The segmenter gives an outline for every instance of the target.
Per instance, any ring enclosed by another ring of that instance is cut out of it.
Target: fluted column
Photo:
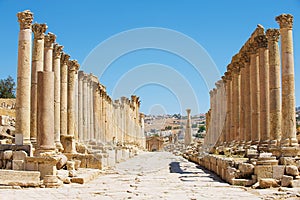
[[[270,135],[270,116],[269,95],[269,63],[268,58],[269,58],[268,54],[267,37],[264,35],[259,36],[255,37],[255,40],[258,45],[259,65],[259,71],[260,93],[260,146],[267,147],[269,142]]]
[[[239,62],[240,66],[240,124],[240,137],[241,145],[244,146],[245,144],[246,139],[245,128],[245,113],[246,115],[245,107],[246,109],[245,100],[246,96],[244,93],[246,92],[245,87],[246,87],[246,83],[245,80],[247,75],[246,72],[245,66],[243,62]]]
[[[61,71],[60,75],[61,77],[60,96],[60,130],[61,136],[66,136],[67,134],[67,125],[68,121],[67,112],[68,90],[68,68],[67,64],[69,61],[70,56],[68,54],[62,53],[61,58]]]
[[[233,93],[234,93],[233,97],[234,107],[233,111],[234,117],[234,137],[236,141],[236,144],[239,144],[241,140],[240,125],[240,68],[239,63],[233,63]]]
[[[36,23],[32,25],[32,30],[34,34],[33,50],[32,55],[32,59],[31,80],[31,96],[30,103],[31,101],[30,122],[30,139],[33,144],[36,144],[37,140],[37,72],[43,70],[44,56],[44,34],[47,28],[46,24],[38,24]]]
[[[257,48],[255,43],[251,44],[249,48],[250,52],[250,75],[251,85],[250,89],[251,97],[251,108],[252,112],[251,119],[251,131],[252,129],[251,136],[251,140],[254,145],[258,144],[260,139],[260,105],[259,76],[259,66],[257,52]]]
[[[88,129],[87,122],[88,106],[88,99],[87,97],[88,93],[88,89],[87,85],[88,77],[86,74],[84,74],[83,79],[83,140],[85,143],[88,139],[88,135],[86,134],[88,134],[87,127]]]
[[[269,29],[265,32],[268,38],[269,58],[269,65],[270,71],[269,69],[270,86],[269,84],[270,90],[270,143],[271,147],[275,147],[279,145],[281,137],[281,111],[280,88],[280,63],[279,48],[278,44],[280,33],[278,29]]]
[[[78,99],[79,101],[78,92],[78,73],[76,73],[75,76],[75,81],[74,98],[74,104],[75,116],[74,131],[74,135],[75,141],[78,141],[79,137],[79,133],[78,128],[79,130],[79,123],[78,125],[79,119],[79,104]]]
[[[293,41],[293,37],[292,33],[293,23],[293,16],[289,14],[283,14],[276,17],[276,21],[278,22],[280,27],[281,43],[282,73],[282,133],[281,146],[299,146],[296,136],[296,129],[295,106],[295,94],[294,71],[294,64]]]
[[[67,110],[67,114],[68,120],[67,118],[68,124],[67,122],[68,131],[67,129],[68,136],[72,138],[71,140],[73,140],[75,135],[75,98],[74,100],[75,94],[74,96],[75,88],[75,77],[79,68],[79,65],[77,61],[75,60],[70,60],[68,63],[68,93]],[[66,153],[76,153],[75,144],[72,143],[70,147],[69,145],[67,149],[65,148]]]
[[[250,77],[250,61],[249,52],[244,52],[242,56],[243,63],[245,68],[244,73],[245,75],[243,79],[244,83],[244,88],[242,96],[245,96],[243,106],[244,104],[244,137],[246,144],[245,148],[247,148],[250,146],[251,142],[251,131],[252,133],[251,126],[251,117],[252,119],[251,110],[251,93],[250,84],[251,86]]]
[[[57,44],[54,45],[53,54],[53,61],[54,81],[54,137],[56,148],[61,151],[63,149],[62,145],[60,141],[60,69],[61,71],[60,66],[61,53],[63,48],[64,47]]]
[[[227,146],[228,146],[232,140],[231,135],[231,111],[232,113],[231,106],[231,76],[230,72],[225,72],[225,78],[226,80],[225,85],[226,101],[226,123],[226,131],[225,129],[226,137],[225,135]]]
[[[91,78],[90,89],[90,104],[89,102],[90,106],[90,140],[95,140],[94,129],[94,111],[95,113],[94,106],[94,85],[95,83],[93,79],[94,79],[93,75],[91,75],[92,80]]]
[[[84,141],[83,138],[83,111],[84,113],[83,106],[83,79],[84,75],[83,71],[79,71],[78,74],[78,127],[79,141]]]
[[[17,13],[18,21],[20,24],[20,28],[18,46],[18,59],[17,80],[16,103],[16,134],[23,134],[23,144],[30,144],[30,91],[31,83],[30,85],[31,69],[30,57],[31,55],[31,37],[32,35],[31,26],[33,19],[33,14],[28,10]]]
[[[87,98],[87,141],[90,141],[91,137],[91,126],[90,128],[91,124],[91,77],[90,75],[86,75],[88,76],[87,83],[87,96],[86,94]]]

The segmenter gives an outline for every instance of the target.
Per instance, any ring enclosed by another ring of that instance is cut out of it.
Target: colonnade
[[[275,18],[279,25],[280,29],[269,29],[265,31],[263,27],[259,24],[248,40],[237,54],[232,57],[231,63],[227,66],[227,70],[221,80],[216,83],[216,88],[210,91],[210,109],[207,114],[207,134],[205,138],[205,145],[209,148],[229,147],[235,149],[240,147],[246,149],[253,145],[257,145],[259,149],[266,151],[283,148],[294,148],[298,149],[298,142],[296,136],[295,97],[294,70],[293,40],[292,36],[293,16],[289,14],[283,14]],[[279,47],[279,38],[281,43],[281,49]],[[280,57],[280,50],[281,50],[281,60]]]
[[[113,101],[106,92],[105,87],[101,84],[96,76],[79,71],[80,65],[76,60],[70,60],[70,56],[63,51],[63,46],[56,43],[56,36],[49,32],[45,34],[48,27],[46,24],[32,24],[34,14],[27,10],[17,14],[20,25],[18,56],[17,89],[16,94],[16,133],[22,136],[22,144],[30,144],[34,146],[37,153],[60,151],[67,153],[76,153],[76,143],[80,142],[97,144],[97,142],[105,144],[107,143],[125,145],[129,143],[139,145],[145,147],[144,128],[144,115],[139,112],[140,102],[138,97],[132,95],[130,100],[124,96],[119,100]],[[32,42],[32,31],[34,37]]]

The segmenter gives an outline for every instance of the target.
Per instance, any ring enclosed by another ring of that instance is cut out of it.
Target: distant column
[[[255,145],[259,143],[260,137],[260,105],[259,76],[259,69],[257,52],[257,48],[255,43],[251,43],[249,48],[250,52],[250,74],[251,86],[250,90],[251,96],[251,107],[252,111],[251,122],[251,128],[252,132],[251,136],[252,144]]]
[[[31,37],[32,35],[31,26],[33,19],[33,14],[28,10],[17,13],[18,21],[20,24],[19,40],[18,47],[18,60],[17,79],[16,102],[16,133],[23,135],[23,144],[30,144],[30,91],[31,83],[30,85],[31,69],[30,57],[31,55]]]
[[[83,138],[83,79],[84,75],[83,71],[79,71],[78,74],[78,127],[79,141],[84,141]]]
[[[232,140],[230,133],[231,127],[231,111],[232,113],[231,106],[231,76],[230,72],[225,72],[225,78],[226,80],[225,85],[226,99],[226,108],[227,106],[226,113],[226,131],[225,129],[226,136],[226,140],[227,146],[229,145]]]
[[[68,68],[67,64],[69,61],[70,56],[68,54],[62,53],[61,58],[61,74],[60,72],[61,80],[61,84],[60,91],[61,89],[60,100],[60,128],[61,136],[66,136],[67,134],[67,125],[68,121],[67,112],[67,104],[68,94],[67,90],[68,86],[68,80],[67,82],[68,76]]]
[[[283,14],[276,17],[276,21],[278,22],[280,27],[281,43],[282,75],[282,133],[281,146],[299,146],[296,136],[296,129],[295,106],[295,94],[294,71],[294,65],[293,42],[293,37],[292,33],[293,23],[293,16],[289,14]]]
[[[63,46],[61,46],[57,44],[54,45],[53,54],[53,61],[54,81],[54,128],[55,140],[56,148],[61,151],[63,150],[62,143],[61,145],[60,138],[60,67],[61,51],[62,53]]]
[[[191,124],[191,119],[190,112],[191,114],[191,109],[186,109],[187,113],[187,121],[185,133],[185,146],[186,146],[190,145],[192,141]]]
[[[34,39],[32,57],[32,61],[31,82],[31,96],[30,103],[31,101],[30,121],[30,139],[33,144],[36,144],[37,140],[37,72],[43,70],[44,56],[44,34],[47,28],[46,24],[38,24],[36,23],[32,25],[32,30],[34,34]]]
[[[281,134],[281,111],[280,88],[280,63],[279,48],[278,44],[280,33],[278,29],[268,29],[266,32],[267,38],[268,36],[269,62],[270,72],[269,76],[270,80],[270,86],[269,84],[270,90],[270,143],[271,147],[275,147],[279,145],[280,144]]]
[[[235,145],[236,144],[239,144],[241,140],[240,129],[240,68],[239,63],[233,63],[233,85],[234,97],[233,95],[234,108],[233,113],[234,111],[234,125],[235,129],[234,130],[234,134],[236,141]]]

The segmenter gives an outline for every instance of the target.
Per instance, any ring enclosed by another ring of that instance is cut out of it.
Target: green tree
[[[203,126],[199,126],[198,133],[201,133],[205,131],[206,130],[205,126],[201,125]]]
[[[15,85],[16,85],[13,78],[11,76],[7,76],[9,77],[5,79],[1,79],[0,82],[0,98],[15,98]]]

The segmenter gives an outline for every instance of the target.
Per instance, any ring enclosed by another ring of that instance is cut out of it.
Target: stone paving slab
[[[260,199],[296,199],[295,190],[286,189],[286,191],[279,192],[278,188],[263,190],[253,190],[249,188],[234,186],[225,183],[213,174],[193,163],[189,162],[181,157],[174,156],[173,154],[162,152],[154,153],[142,153],[128,161],[117,164],[115,170],[100,176],[94,180],[82,185],[80,184],[69,184],[57,189],[53,188],[36,188],[14,189],[0,189],[0,199],[19,199],[26,200],[45,199],[49,200],[54,199],[86,199],[91,200],[95,199],[112,200],[134,199],[141,200],[154,200],[158,199],[175,200],[182,200],[223,199],[237,199],[242,200],[247,199],[251,200]]]

